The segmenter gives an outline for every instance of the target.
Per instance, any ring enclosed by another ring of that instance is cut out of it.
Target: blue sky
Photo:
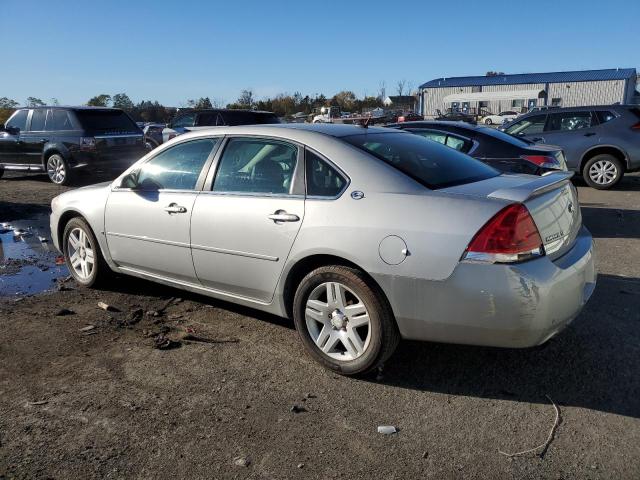
[[[398,79],[405,79],[415,86],[440,76],[481,75],[490,69],[513,73],[640,66],[638,34],[640,0],[574,1],[401,1],[286,1],[274,0],[252,1],[117,0],[100,2],[80,1],[0,0],[0,43],[3,47],[0,74],[0,95],[22,102],[30,95],[47,101],[54,97],[64,104],[82,104],[95,94],[126,92],[133,100],[152,99],[171,106],[184,105],[187,99],[207,96],[227,102],[235,100],[242,88],[252,88],[258,98],[282,92],[331,95],[346,88],[360,96],[377,94],[381,80],[386,82],[388,94],[393,92]]]

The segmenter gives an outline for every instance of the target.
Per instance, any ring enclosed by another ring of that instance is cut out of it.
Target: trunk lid
[[[555,172],[540,177],[525,175],[503,175],[482,181],[440,190],[441,193],[460,194],[504,201],[508,203],[523,203],[529,211],[540,233],[547,256],[554,259],[562,255],[571,248],[581,228],[582,222],[576,188],[569,182],[574,172]]]

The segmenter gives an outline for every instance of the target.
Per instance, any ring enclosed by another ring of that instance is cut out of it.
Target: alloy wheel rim
[[[607,160],[599,160],[592,165],[589,169],[589,176],[592,181],[600,185],[604,185],[612,183],[615,179],[618,173],[616,165],[612,162]]]
[[[305,319],[307,330],[312,340],[320,351],[332,359],[340,361],[351,361],[357,359],[365,353],[369,345],[371,337],[371,328],[370,319],[367,307],[357,295],[349,288],[340,282],[327,282],[319,285],[312,291],[306,303],[305,312]]]
[[[49,177],[53,182],[58,184],[63,182],[66,176],[66,172],[63,161],[59,157],[53,156],[48,159],[47,164],[47,172]]]
[[[68,254],[70,266],[78,277],[83,280],[89,280],[95,266],[95,259],[94,250],[88,235],[82,228],[75,228],[69,233],[68,240]]]

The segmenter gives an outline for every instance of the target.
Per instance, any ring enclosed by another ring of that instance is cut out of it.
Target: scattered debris
[[[146,314],[148,316],[155,317],[159,317],[160,315],[161,314],[157,311],[153,310],[154,311],[147,311]]]
[[[28,400],[27,405],[33,406],[36,406],[48,404],[48,400],[42,400],[38,401],[29,401]]]
[[[48,243],[48,239],[47,238],[42,236],[37,236],[38,240],[42,243]]]
[[[555,403],[550,397],[549,395],[545,395],[547,399],[551,402],[555,410],[555,418],[554,423],[545,442],[544,443],[533,448],[518,452],[514,453],[508,453],[498,450],[499,453],[508,457],[513,457],[522,455],[533,452],[539,449],[542,449],[538,455],[542,458],[553,440],[555,433],[560,421],[560,413],[559,409]]]
[[[135,324],[139,322],[142,318],[144,314],[144,312],[142,308],[138,308],[130,312],[128,316],[127,321],[129,324]]]
[[[384,435],[389,435],[394,434],[398,432],[397,428],[394,426],[386,425],[382,425],[377,427],[377,432]]]
[[[429,453],[427,452],[429,451],[424,451],[422,455],[423,460],[424,459],[428,458]]]
[[[172,340],[164,334],[161,333],[156,336],[154,340],[154,348],[161,350],[166,350],[176,348],[182,344],[180,342]]]
[[[88,325],[78,330],[81,332],[88,332],[95,329],[97,327],[94,325]]]
[[[212,339],[204,337],[190,333],[185,333],[180,339],[189,342],[196,342],[216,344],[219,343],[239,343],[239,339]]]
[[[13,232],[14,237],[27,237],[32,235],[33,234],[29,231],[21,228],[15,228],[14,227]]]
[[[60,266],[65,264],[65,258],[62,256],[57,256],[55,259],[55,265]]]
[[[75,312],[71,310],[66,308],[62,308],[54,315],[59,316],[64,316],[71,315],[75,314]]]
[[[251,458],[247,456],[239,456],[234,459],[234,464],[237,466],[243,467],[247,467],[251,465]]]
[[[297,468],[302,469],[304,467],[304,463],[299,463],[297,466]]]
[[[98,302],[97,306],[101,309],[112,312],[119,312],[121,311],[117,308],[104,302]]]
[[[297,414],[297,413],[301,413],[309,411],[305,408],[306,407],[296,404],[294,404],[290,409],[290,411]]]

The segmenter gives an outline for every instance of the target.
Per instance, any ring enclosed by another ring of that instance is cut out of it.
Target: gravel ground
[[[0,299],[0,478],[319,478],[407,479],[414,478],[640,478],[640,176],[629,176],[615,191],[598,192],[578,183],[584,221],[594,234],[600,275],[596,291],[582,314],[565,332],[542,348],[518,350],[403,342],[380,375],[362,379],[348,379],[326,372],[306,356],[290,321],[135,279],[120,278],[106,290],[83,290],[68,282],[62,291]],[[51,198],[65,189],[49,184],[44,177],[8,175],[0,181],[0,221],[18,221],[46,213]],[[554,422],[554,409],[547,396],[557,403],[562,417],[552,442],[544,454],[509,458],[499,453],[524,450],[544,443]],[[168,330],[172,336],[194,334],[217,343],[187,342],[171,350],[153,349],[154,336]],[[377,425],[395,425],[399,433],[387,436],[376,433]],[[99,300],[117,307],[120,312],[107,312],[96,307]],[[61,309],[72,310],[72,314],[57,316]]]

